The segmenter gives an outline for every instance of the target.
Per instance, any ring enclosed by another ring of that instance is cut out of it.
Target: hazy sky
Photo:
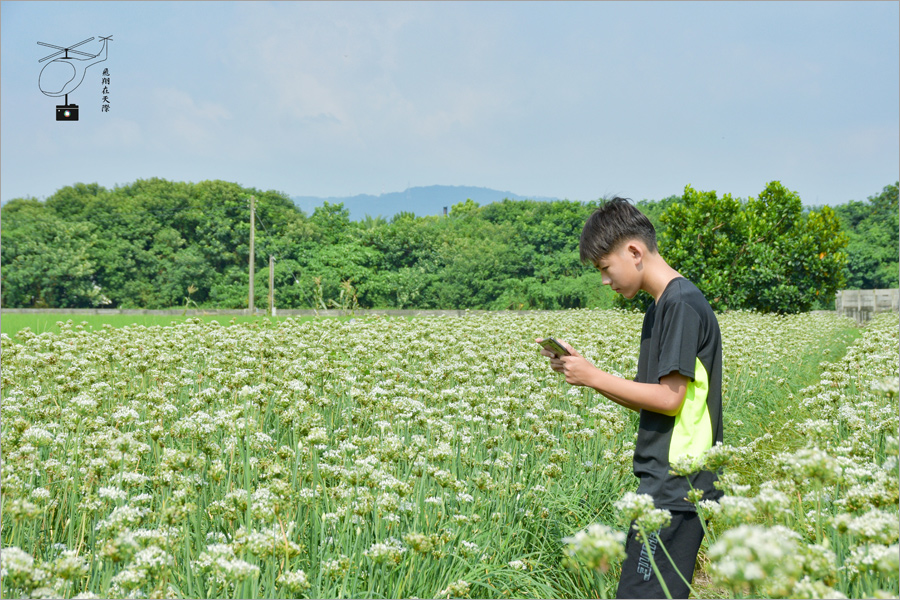
[[[221,179],[290,195],[338,196],[396,191],[433,184],[484,186],[526,195],[590,200],[614,193],[641,200],[680,194],[685,185],[745,197],[758,194],[769,180],[779,180],[810,205],[864,199],[897,180],[900,169],[900,2],[362,2],[4,2],[0,2],[0,190],[2,201],[28,196],[44,198],[66,184],[96,182],[108,188],[151,177],[183,181]],[[68,96],[81,112],[79,122],[56,122],[56,106],[65,100],[43,95],[38,80],[52,50],[36,42],[65,46],[96,37],[76,50],[92,54],[101,51],[100,36],[111,36],[107,60],[87,69],[82,84]],[[110,69],[109,113],[102,112],[102,69]]]

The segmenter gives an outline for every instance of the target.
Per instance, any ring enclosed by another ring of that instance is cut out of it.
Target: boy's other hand
[[[579,355],[573,353],[571,356],[565,356],[558,359],[560,365],[559,369],[553,368],[564,375],[567,383],[579,386],[591,386],[592,377],[599,371],[596,367],[586,359]],[[551,360],[551,365],[555,361]]]

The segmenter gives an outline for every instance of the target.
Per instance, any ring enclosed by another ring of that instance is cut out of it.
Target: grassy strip
[[[740,473],[742,480],[754,486],[771,478],[767,460],[762,460],[780,452],[795,450],[803,446],[807,440],[801,436],[781,436],[785,422],[798,417],[798,397],[800,390],[818,382],[822,371],[822,363],[840,361],[850,347],[861,335],[861,330],[855,327],[847,327],[838,331],[829,342],[812,348],[795,363],[790,365],[772,365],[768,371],[752,373],[738,371],[732,389],[726,399],[725,422],[726,444],[743,445],[752,440],[760,440],[756,444],[760,460],[733,466],[729,468]]]
[[[847,327],[838,331],[828,343],[813,347],[793,365],[773,365],[766,371],[738,370],[726,395],[725,427],[727,444],[742,445],[751,440],[758,440],[756,446],[758,459],[728,466],[729,470],[740,474],[741,480],[756,488],[763,482],[771,479],[771,458],[779,453],[799,449],[806,443],[806,438],[800,435],[790,437],[783,435],[785,423],[796,418],[799,410],[797,398],[799,391],[819,381],[822,370],[822,363],[840,361],[848,349],[861,335],[861,330],[855,327]],[[706,569],[709,563],[707,553],[710,540],[705,538],[698,560],[693,585],[697,598],[731,598],[733,591],[714,585]]]
[[[136,325],[148,327],[155,326],[167,326],[183,323],[189,318],[199,318],[208,323],[214,320],[223,325],[240,323],[265,321],[274,322],[292,318],[300,322],[325,318],[348,320],[353,317],[280,316],[276,317],[241,315],[206,315],[198,316],[162,315],[126,315],[120,314],[98,315],[75,315],[68,313],[48,313],[44,314],[28,313],[5,313],[0,322],[0,332],[12,337],[27,326],[36,334],[60,331],[57,322],[66,322],[70,320],[75,324],[85,324],[87,330],[97,330],[106,325],[116,328]]]

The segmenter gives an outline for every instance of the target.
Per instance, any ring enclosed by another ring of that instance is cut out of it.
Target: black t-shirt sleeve
[[[657,380],[671,372],[676,371],[694,381],[696,361],[700,342],[701,323],[700,317],[694,308],[684,301],[676,301],[666,306],[659,316],[661,320]]]

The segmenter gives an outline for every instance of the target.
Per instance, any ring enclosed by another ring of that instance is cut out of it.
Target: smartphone
[[[551,337],[544,339],[538,343],[544,348],[560,357],[561,356],[566,356],[570,354],[558,341]]]

